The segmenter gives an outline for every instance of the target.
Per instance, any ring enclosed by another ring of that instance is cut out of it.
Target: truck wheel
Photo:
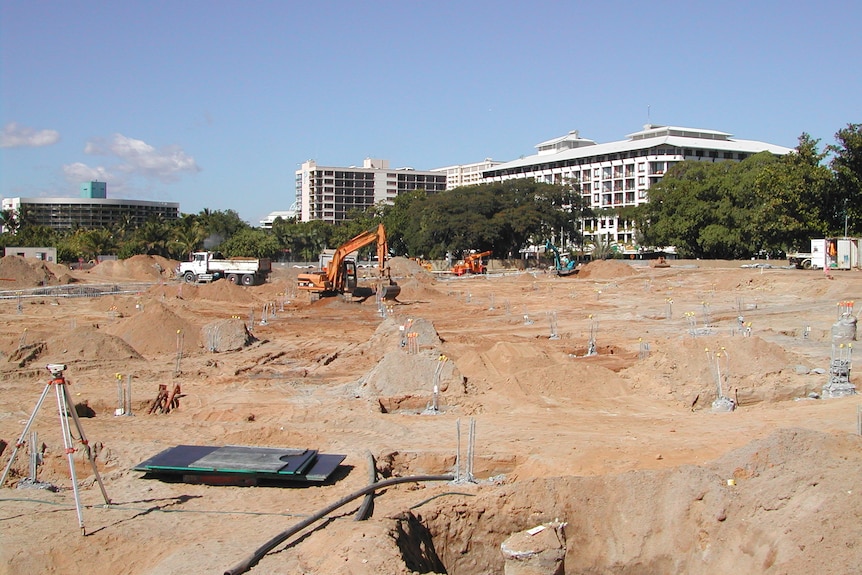
[[[196,282],[196,276],[193,272],[189,271],[184,273],[184,281],[191,284]]]
[[[233,274],[228,274],[227,279],[229,283],[234,284],[238,284],[239,282],[239,276],[236,274],[231,273]]]
[[[247,286],[251,286],[255,284],[255,279],[253,275],[249,274],[246,274],[242,276],[242,285]]]
[[[804,260],[802,264],[802,268],[808,270],[806,269],[811,269],[812,265],[812,263],[810,259],[806,260]]]

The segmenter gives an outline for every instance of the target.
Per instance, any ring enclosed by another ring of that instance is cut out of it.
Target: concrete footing
[[[564,561],[566,552],[564,529],[566,524],[554,522],[541,525],[512,535],[501,544],[501,551],[504,557],[504,575],[564,575],[565,571]]]

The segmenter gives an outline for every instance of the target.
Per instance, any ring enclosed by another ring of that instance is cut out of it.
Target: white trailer
[[[266,258],[249,258],[223,259],[215,252],[194,252],[190,261],[181,263],[176,270],[178,276],[188,283],[208,282],[223,278],[234,284],[249,286],[265,283],[267,277],[271,271],[271,261]]]
[[[810,252],[800,252],[788,254],[789,264],[801,269],[825,269],[825,268],[842,270],[857,269],[862,267],[862,260],[860,260],[860,238],[841,237],[843,238],[820,238],[810,240]]]

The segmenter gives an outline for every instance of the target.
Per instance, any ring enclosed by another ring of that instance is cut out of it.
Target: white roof
[[[777,155],[784,155],[794,150],[785,147],[753,140],[732,139],[729,134],[712,130],[670,127],[658,127],[653,126],[629,136],[636,137],[642,134],[646,137],[593,145],[566,150],[553,154],[535,154],[496,166],[488,172],[498,172],[521,167],[632,151],[645,150],[662,145],[684,148],[753,153],[768,151]],[[694,137],[674,135],[666,135],[651,137],[652,133],[669,133],[697,133],[713,137]]]

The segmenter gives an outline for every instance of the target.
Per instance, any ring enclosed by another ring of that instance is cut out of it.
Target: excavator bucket
[[[401,291],[401,287],[394,283],[386,285],[382,285],[378,288],[380,291],[380,298],[383,300],[390,301],[395,300]]]

